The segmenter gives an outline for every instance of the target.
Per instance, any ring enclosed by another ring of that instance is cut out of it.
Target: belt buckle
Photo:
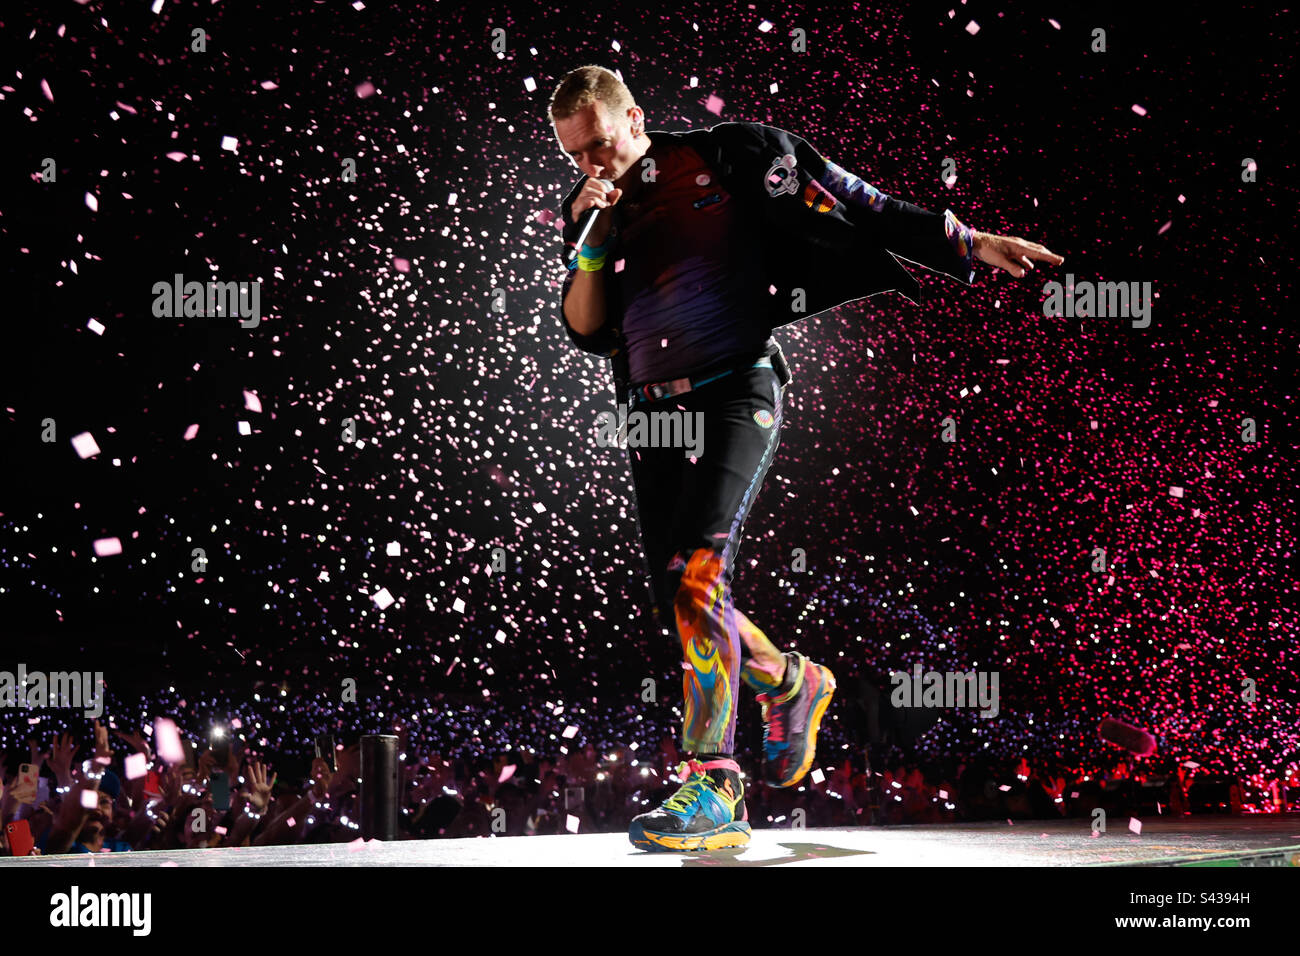
[[[691,382],[689,378],[681,378],[666,382],[647,385],[643,387],[643,392],[649,400],[656,401],[671,396],[682,394],[691,390]]]

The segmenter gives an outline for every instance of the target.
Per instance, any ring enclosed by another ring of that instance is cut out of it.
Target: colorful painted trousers
[[[779,444],[783,390],[777,373],[764,365],[732,373],[682,395],[636,403],[632,411],[703,413],[702,454],[693,463],[680,447],[629,447],[642,541],[651,583],[654,617],[661,629],[674,621],[682,645],[684,709],[683,752],[733,754],[737,699],[741,680],[758,692],[769,692],[779,686],[785,659],[776,646],[732,602],[731,585],[744,525]]]

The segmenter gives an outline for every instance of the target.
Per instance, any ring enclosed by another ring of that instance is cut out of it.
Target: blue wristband
[[[592,247],[588,244],[584,242],[579,253],[586,258],[598,258],[605,254],[607,248],[608,240],[606,244],[596,247]]]

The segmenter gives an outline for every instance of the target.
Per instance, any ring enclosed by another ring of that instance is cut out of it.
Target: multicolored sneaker
[[[688,760],[679,765],[676,775],[685,782],[659,809],[637,816],[630,824],[629,837],[634,846],[651,851],[684,851],[707,850],[748,845],[751,831],[743,798],[744,790],[737,762],[729,759],[716,759],[706,762]]]
[[[824,666],[816,664],[797,652],[788,652],[786,674],[780,689],[772,694],[758,694],[757,698],[762,707],[764,726],[764,782],[773,787],[785,788],[794,786],[806,775],[815,757],[816,742],[820,721],[834,694],[836,683],[832,672]]]

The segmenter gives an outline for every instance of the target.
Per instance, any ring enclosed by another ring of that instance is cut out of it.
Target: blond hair
[[[560,80],[551,97],[548,107],[552,121],[569,118],[597,101],[602,102],[612,119],[624,116],[636,103],[629,89],[611,70],[595,65],[585,65],[569,72]]]

